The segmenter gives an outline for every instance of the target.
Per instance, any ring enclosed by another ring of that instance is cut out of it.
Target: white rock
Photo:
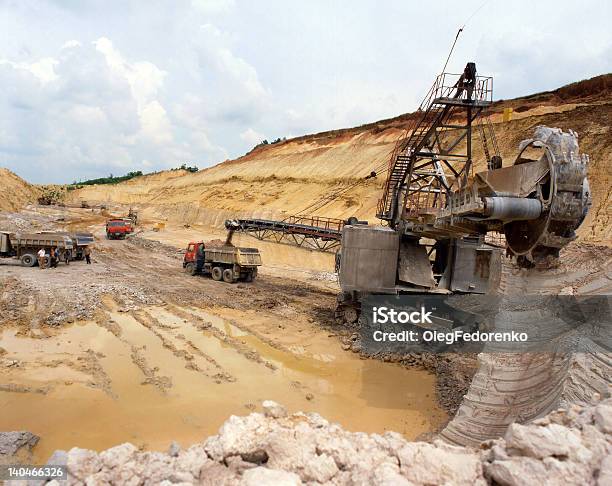
[[[265,400],[262,404],[263,411],[266,417],[277,418],[282,418],[287,416],[287,412],[286,408],[276,402],[269,400]]]
[[[601,463],[599,475],[597,483],[598,486],[609,486],[612,482],[612,452],[603,459]]]
[[[129,443],[125,443],[106,450],[100,453],[99,457],[105,467],[110,469],[119,467],[129,461],[137,451],[137,448],[133,445]]]
[[[570,458],[576,460],[589,461],[591,453],[581,442],[579,432],[554,423],[546,426],[528,426],[514,423],[510,425],[505,436],[508,451],[510,455],[523,455],[539,459],[550,457]]]
[[[298,486],[303,484],[298,475],[290,472],[283,471],[265,468],[266,467],[259,467],[245,471],[242,478],[239,484],[242,486]]]
[[[181,451],[181,447],[179,443],[175,441],[173,441],[170,445],[168,449],[168,455],[172,456],[173,457],[177,457]]]
[[[485,467],[487,475],[497,483],[506,486],[522,486],[545,485],[548,477],[547,471],[543,463],[533,458],[519,457],[504,461],[496,461],[492,464]]]
[[[71,475],[80,480],[84,480],[89,476],[94,474],[100,471],[102,467],[102,462],[96,452],[89,450],[74,447],[68,453],[68,459],[67,463],[68,471]]]
[[[601,431],[609,434],[612,433],[612,405],[604,404],[600,404],[595,408],[594,415],[594,419],[597,426]]]
[[[418,484],[441,484],[466,485],[486,485],[483,475],[483,471],[479,456],[470,449],[448,445],[437,440],[435,444],[421,442],[413,443],[408,443],[397,452],[397,456],[400,462],[400,468],[402,475],[412,482]]]

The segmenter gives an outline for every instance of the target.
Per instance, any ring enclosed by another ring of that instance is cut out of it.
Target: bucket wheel
[[[517,265],[527,268],[546,263],[552,258],[557,258],[561,249],[576,238],[575,231],[583,221],[591,203],[591,196],[587,176],[588,155],[579,155],[577,136],[572,132],[566,133],[561,130],[538,126],[533,139],[525,140],[521,145],[521,150],[514,164],[526,161],[521,156],[529,148],[536,148],[544,150],[541,159],[548,161],[549,169],[547,175],[538,182],[536,192],[531,196],[537,198],[542,202],[543,211],[538,219],[525,221],[514,221],[504,225],[504,232],[510,253],[517,257]]]

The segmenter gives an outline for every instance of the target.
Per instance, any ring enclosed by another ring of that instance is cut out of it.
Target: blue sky
[[[467,60],[476,62],[480,73],[495,76],[495,98],[508,98],[550,89],[612,70],[611,3],[606,1],[504,1],[500,0],[449,2],[339,0],[335,1],[217,0],[136,1],[70,0],[58,1],[0,0],[0,164],[32,182],[64,182],[140,170],[147,172],[189,163],[204,167],[244,154],[263,138],[272,139],[358,125],[414,110],[441,68],[458,28],[468,21],[449,65],[451,71],[461,71]]]

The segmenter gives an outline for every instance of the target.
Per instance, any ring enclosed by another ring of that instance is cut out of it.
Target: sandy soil
[[[18,209],[30,202],[34,202],[40,193],[40,189],[28,183],[9,170],[0,167],[0,210],[8,211]]]

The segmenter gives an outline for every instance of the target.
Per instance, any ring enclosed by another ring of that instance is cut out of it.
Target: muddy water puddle
[[[428,373],[374,360],[361,360],[358,355],[342,350],[337,339],[318,331],[311,332],[305,340],[278,344],[254,331],[249,333],[247,316],[229,312],[226,318],[204,310],[169,306],[148,308],[131,313],[109,312],[106,320],[73,325],[48,338],[38,339],[18,336],[10,329],[0,334],[0,346],[8,352],[0,357],[0,430],[28,430],[43,437],[35,450],[36,461],[45,461],[54,450],[76,446],[100,450],[127,441],[148,449],[164,451],[174,439],[186,446],[217,432],[220,426],[231,414],[242,415],[258,409],[262,400],[273,399],[293,410],[315,411],[351,430],[370,432],[398,431],[410,439],[438,427],[447,418],[435,403],[435,378]]]

